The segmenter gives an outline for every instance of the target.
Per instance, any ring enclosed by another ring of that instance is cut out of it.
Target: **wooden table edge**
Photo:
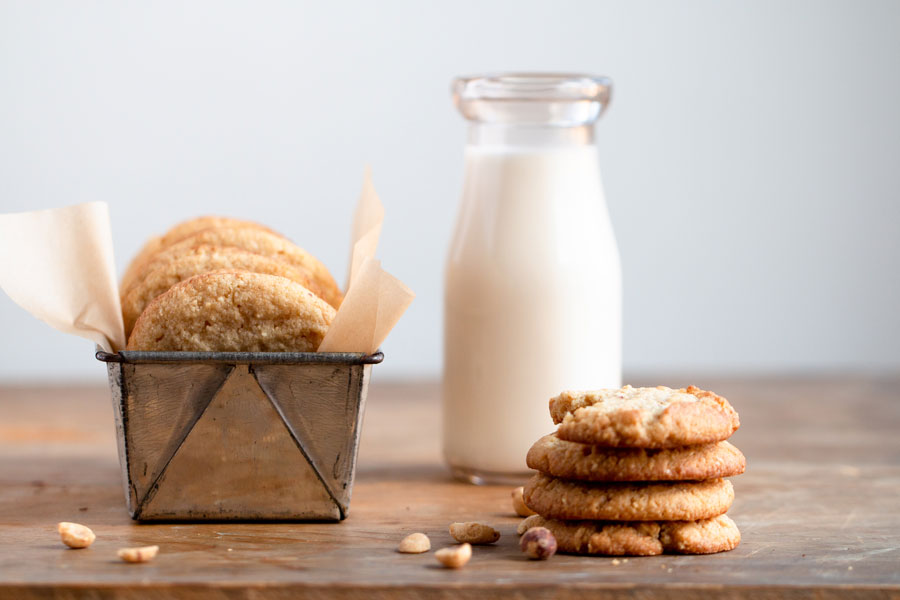
[[[300,582],[254,583],[232,582],[212,583],[164,583],[122,584],[110,583],[0,584],[0,600],[44,600],[58,598],[87,597],[102,600],[118,600],[147,597],[178,600],[187,598],[258,599],[319,598],[388,600],[419,599],[501,599],[544,598],[584,600],[586,593],[602,593],[604,599],[616,600],[649,597],[666,600],[682,600],[690,593],[699,594],[705,599],[721,600],[752,597],[760,599],[781,598],[788,600],[873,599],[889,598],[896,599],[900,594],[900,585],[856,584],[815,586],[769,585],[730,585],[694,583],[637,584],[606,582],[582,582],[559,585],[531,585],[525,590],[518,582],[488,583],[446,582],[408,585],[400,583],[387,585],[359,583],[345,584]]]

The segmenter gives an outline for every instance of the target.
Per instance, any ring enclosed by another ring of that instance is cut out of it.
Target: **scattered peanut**
[[[513,509],[518,516],[526,517],[537,514],[525,504],[523,495],[524,493],[524,486],[520,486],[511,491]]]
[[[527,530],[534,526],[533,524],[540,520],[533,515],[532,517],[528,517],[522,520],[517,527],[517,534],[520,536],[524,534]]]
[[[126,548],[119,549],[117,552],[118,557],[127,562],[132,563],[136,563],[147,562],[153,559],[157,554],[160,547],[156,545],[150,546]]]
[[[96,537],[91,529],[83,525],[70,522],[59,522],[57,528],[62,542],[69,547],[75,549],[87,548],[93,543]]]
[[[398,552],[405,553],[423,553],[429,551],[431,547],[429,538],[423,533],[416,532],[407,536],[398,544]]]
[[[435,556],[438,561],[446,567],[451,568],[459,568],[463,566],[470,560],[472,553],[471,545],[466,543],[456,546],[446,547],[436,551]]]
[[[525,532],[520,541],[520,548],[530,559],[545,560],[552,556],[557,551],[557,543],[555,538],[549,530],[543,527],[532,527]]]
[[[449,531],[453,538],[460,542],[474,544],[488,544],[496,542],[500,537],[500,532],[489,526],[475,522],[467,522],[465,523],[452,523],[449,527]]]

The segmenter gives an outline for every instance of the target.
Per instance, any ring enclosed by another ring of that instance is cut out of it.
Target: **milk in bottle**
[[[456,477],[473,482],[517,482],[527,476],[526,452],[538,438],[555,429],[548,412],[548,399],[566,389],[591,389],[621,385],[621,279],[619,257],[604,198],[592,125],[608,103],[610,84],[606,78],[562,75],[510,75],[458,79],[454,84],[454,98],[459,109],[470,122],[461,205],[445,268],[445,347],[443,393],[443,444],[445,457]]]

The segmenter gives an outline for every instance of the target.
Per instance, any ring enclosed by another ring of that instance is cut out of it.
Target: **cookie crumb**
[[[848,570],[853,570],[853,566],[848,566]]]
[[[619,560],[614,558],[612,561],[612,564],[615,565],[619,565],[620,563],[620,561]]]

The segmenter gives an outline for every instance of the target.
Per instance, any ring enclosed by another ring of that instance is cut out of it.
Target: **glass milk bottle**
[[[621,272],[618,252],[603,194],[593,125],[608,103],[612,83],[607,78],[558,74],[513,74],[456,79],[453,85],[454,103],[469,123],[463,194],[445,270],[443,417],[443,454],[456,477],[474,483],[520,483],[529,473],[524,459],[533,442],[555,429],[549,414],[548,399],[564,390],[619,387],[621,375]]]

